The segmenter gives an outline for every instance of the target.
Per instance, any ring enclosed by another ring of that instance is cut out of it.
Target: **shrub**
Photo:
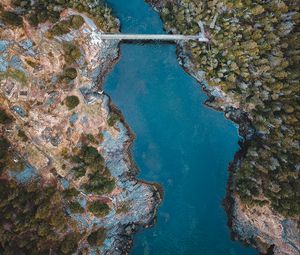
[[[79,190],[78,192],[75,188],[69,188],[71,189],[67,189],[63,190],[62,194],[65,199],[68,200],[72,199],[72,198],[77,196],[79,194]]]
[[[17,27],[17,26],[21,26],[23,22],[22,21],[22,17],[17,14],[13,12],[5,11],[3,11],[1,15],[2,18],[5,24],[6,22],[9,25]]]
[[[109,170],[105,167],[105,163],[104,159],[95,147],[89,146],[83,146],[80,152],[80,154],[71,156],[70,161],[75,164],[78,164],[72,169],[73,175],[77,178],[81,177],[85,175],[88,168],[90,170],[88,176],[89,179],[87,183],[84,184],[80,187],[88,193],[105,194],[110,193],[114,189],[115,185],[115,180],[111,176]]]
[[[99,230],[93,232],[89,235],[87,239],[88,243],[92,246],[101,246],[103,243],[106,237],[106,230],[105,228],[102,228],[98,229]]]
[[[71,213],[82,213],[84,212],[84,208],[82,208],[82,207],[77,201],[75,202],[71,202],[69,205],[69,206]]]
[[[49,39],[51,39],[55,36],[61,36],[70,32],[72,28],[76,30],[80,28],[83,24],[84,23],[84,19],[79,15],[73,15],[64,20],[63,20],[56,24],[50,29],[47,31],[47,35]],[[59,13],[54,12],[53,15],[50,16],[50,21],[55,22],[58,20],[59,20]]]
[[[96,144],[97,144],[97,140],[96,139],[92,134],[87,134],[86,137],[91,143]]]
[[[33,68],[36,68],[38,64],[37,63],[32,61],[29,59],[25,59],[26,63]]]
[[[88,207],[89,211],[93,213],[94,215],[98,217],[102,217],[106,216],[109,212],[110,210],[109,206],[105,203],[98,201],[94,201],[96,202],[92,202],[88,203]]]
[[[0,124],[8,124],[12,122],[12,119],[11,118],[4,110],[0,109]]]
[[[79,238],[80,240],[80,234],[76,233],[72,233],[72,234],[67,235],[63,242],[62,243],[60,250],[63,254],[73,254],[76,250],[78,246]]]
[[[75,68],[69,67],[70,68],[65,68],[63,72],[63,79],[67,79],[67,81],[69,81],[74,80],[77,76],[77,70]]]
[[[65,99],[65,103],[69,110],[71,110],[75,108],[80,102],[79,98],[76,96],[69,96]]]
[[[88,166],[94,169],[98,169],[102,167],[103,167],[104,163],[104,158],[99,153],[97,149],[91,146],[85,146],[82,150],[83,160]]]
[[[5,158],[7,154],[9,146],[9,144],[7,140],[5,138],[1,137],[0,138],[0,160]]]
[[[105,194],[111,193],[115,186],[115,182],[113,178],[109,175],[108,174],[104,175],[105,174],[101,175],[99,172],[95,172],[91,174],[89,174],[89,183],[84,184],[82,187],[86,192],[91,193],[95,193],[100,195]]]
[[[28,16],[28,20],[30,24],[31,25],[35,27],[38,26],[39,22],[38,15],[37,17],[36,13],[33,13]]]
[[[23,130],[19,130],[18,132],[18,136],[23,140],[21,141],[27,142],[28,141],[28,137],[27,136]]]
[[[79,58],[80,58],[81,54],[79,47],[78,47],[72,43],[68,42],[64,42],[62,46],[63,46],[65,60],[67,64],[71,65],[73,63]]]
[[[81,177],[85,176],[86,172],[86,168],[82,166],[77,167],[72,168],[72,170],[71,170],[73,173],[76,179]]]
[[[55,36],[61,36],[70,32],[70,25],[68,21],[64,20],[56,24],[50,29],[49,29],[47,34],[49,39],[51,39]]]
[[[119,119],[120,121],[120,119],[119,115],[113,112],[112,112],[108,120],[108,125],[110,126],[114,126]]]
[[[80,28],[84,23],[84,18],[83,20],[82,16],[78,15],[72,15],[74,16],[70,16],[70,22],[71,20],[70,24],[72,28],[76,30]]]

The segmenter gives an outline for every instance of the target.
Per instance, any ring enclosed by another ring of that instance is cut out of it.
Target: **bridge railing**
[[[109,40],[150,40],[171,41],[186,41],[193,40],[203,42],[208,42],[209,40],[201,33],[198,35],[190,35],[170,34],[120,34],[114,34],[104,33],[100,35],[101,40],[102,39]]]

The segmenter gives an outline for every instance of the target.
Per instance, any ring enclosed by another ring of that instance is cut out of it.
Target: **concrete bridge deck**
[[[104,33],[100,35],[101,40],[102,39],[113,40],[141,40],[139,41],[148,40],[171,41],[186,41],[193,40],[203,42],[208,42],[209,40],[202,35],[189,35],[169,34],[104,34]]]

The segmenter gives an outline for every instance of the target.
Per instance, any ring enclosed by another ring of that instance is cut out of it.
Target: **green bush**
[[[11,118],[4,110],[0,109],[0,124],[8,124],[12,122],[12,119]]]
[[[72,28],[76,30],[80,28],[84,23],[84,18],[83,20],[82,16],[78,15],[72,15],[74,16],[70,16],[70,22],[71,20],[70,24]]]
[[[5,138],[1,137],[0,138],[0,160],[4,159],[6,156],[8,152],[9,144],[7,140]]]
[[[80,58],[81,54],[79,47],[78,47],[72,43],[68,42],[64,42],[62,46],[63,46],[65,60],[68,65],[69,65],[73,64],[76,60]]]
[[[72,170],[71,170],[74,175],[76,179],[81,177],[85,176],[86,172],[86,168],[83,166],[80,166],[72,168]]]
[[[70,157],[70,161],[78,166],[73,167],[72,172],[74,174],[75,178],[79,178],[85,175],[87,170],[89,170],[88,178],[88,182],[84,183],[81,187],[83,189],[88,193],[93,193],[101,195],[111,193],[115,186],[115,181],[112,177],[109,171],[105,166],[105,161],[104,159],[95,147],[84,145],[78,155],[74,155]]]
[[[76,30],[80,28],[83,24],[84,23],[84,19],[79,15],[73,15],[71,16],[70,16],[66,19],[61,21],[56,24],[50,29],[47,32],[48,38],[52,38],[55,36],[61,36],[66,34],[70,32],[71,30],[71,28]],[[53,16],[55,22],[56,18],[59,19],[59,17]]]
[[[86,165],[87,165],[93,169],[101,169],[104,165],[104,159],[101,154],[99,154],[98,150],[95,148],[91,146],[85,146],[82,150],[82,158]]]
[[[97,136],[97,138],[98,138],[100,143],[104,141],[104,136],[102,132],[99,132]]]
[[[102,228],[98,229],[99,230],[93,232],[88,236],[87,240],[89,244],[89,245],[94,246],[102,246],[104,241],[106,238],[106,230],[105,228]]]
[[[82,213],[84,212],[84,208],[82,208],[82,207],[77,201],[75,202],[71,202],[69,205],[69,206],[71,213],[75,214],[76,213]]]
[[[109,206],[105,203],[98,201],[94,201],[96,202],[89,202],[88,204],[88,208],[90,212],[94,214],[94,215],[98,217],[102,217],[106,216],[109,212],[110,210]]]
[[[68,200],[72,199],[78,195],[79,194],[79,190],[78,192],[75,188],[69,188],[71,189],[67,189],[63,190],[62,194],[65,199]]]
[[[70,25],[68,21],[66,20],[64,20],[56,24],[50,29],[47,31],[47,35],[49,39],[51,39],[55,36],[61,36],[70,32]]]
[[[96,144],[97,144],[97,139],[91,134],[86,134],[86,137],[91,143]]]
[[[69,67],[67,68],[65,68],[63,72],[63,79],[66,79],[68,81],[74,80],[77,76],[77,70],[75,68]]]
[[[60,250],[63,254],[73,254],[76,250],[78,247],[78,243],[80,239],[80,234],[76,233],[72,233],[68,235],[67,235],[61,245]]]
[[[18,130],[18,136],[23,140],[21,141],[27,142],[29,138],[27,136],[23,130]]]
[[[99,195],[108,194],[113,190],[115,186],[115,182],[113,179],[105,177],[99,177],[99,180],[90,182],[86,184],[85,183],[82,187],[86,192],[90,193],[94,193]]]
[[[117,123],[116,122],[120,120],[120,118],[118,114],[113,112],[112,112],[108,120],[108,124],[109,126],[113,126]]]
[[[80,102],[79,98],[76,96],[69,96],[65,99],[65,103],[69,110],[71,110],[78,106],[78,105]]]
[[[82,186],[82,187],[86,192],[91,193],[99,194],[100,195],[107,194],[111,193],[115,186],[115,181],[108,173],[104,174],[101,174],[97,171],[93,173],[88,175],[89,179],[89,182],[83,185]]]
[[[22,17],[17,14],[13,12],[5,11],[4,10],[1,14],[0,18],[2,18],[5,24],[6,22],[9,25],[17,27],[17,26],[21,26],[23,24]]]

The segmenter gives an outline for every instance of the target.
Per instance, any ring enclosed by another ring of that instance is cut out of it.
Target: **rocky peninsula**
[[[209,44],[190,42],[178,46],[178,60],[187,72],[197,79],[209,97],[206,103],[210,107],[224,112],[226,117],[238,124],[241,138],[240,143],[241,148],[229,168],[230,174],[228,182],[227,196],[224,203],[233,237],[257,248],[261,254],[294,255],[300,253],[299,217],[300,213],[299,194],[300,183],[299,174],[299,128],[300,111],[299,104],[299,5],[299,1],[235,1],[151,0],[150,3],[160,14],[168,33],[192,35],[200,32],[198,22],[203,21],[206,35],[210,40]]]
[[[156,185],[143,182],[136,179],[137,170],[131,158],[130,150],[133,136],[118,110],[111,104],[110,99],[101,89],[103,77],[113,66],[118,59],[119,49],[116,43],[101,40],[99,36],[101,32],[119,32],[119,21],[111,15],[111,10],[96,1],[59,0],[51,1],[33,1],[3,0],[0,5],[0,193],[1,200],[0,231],[0,254],[127,254],[131,246],[131,237],[139,228],[149,226],[155,218],[156,210],[161,198]]]

